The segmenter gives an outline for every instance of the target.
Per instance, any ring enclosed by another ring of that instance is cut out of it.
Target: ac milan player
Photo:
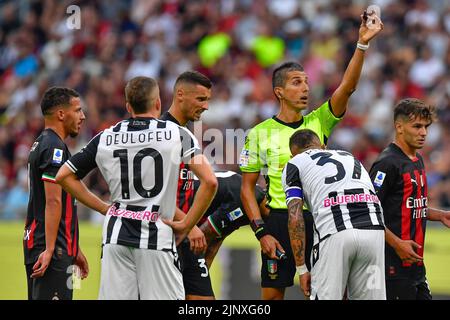
[[[54,299],[71,300],[73,293],[72,288],[68,286],[68,279],[71,275],[71,266],[75,264],[81,268],[82,279],[88,275],[88,263],[78,245],[78,220],[74,199],[61,188],[55,181],[55,176],[59,169],[71,155],[64,141],[68,136],[76,137],[85,118],[81,105],[79,94],[72,89],[59,87],[52,87],[45,92],[41,102],[41,107],[44,117],[45,129],[32,145],[28,159],[30,194],[28,209],[23,241],[29,300]]]
[[[369,172],[378,196],[381,201],[385,219],[387,244],[385,252],[386,282],[387,299],[427,300],[432,299],[431,293],[426,279],[426,273],[423,258],[425,233],[427,220],[440,221],[450,228],[450,212],[427,207],[427,179],[423,159],[417,151],[424,146],[428,128],[434,120],[433,108],[416,99],[405,99],[398,103],[394,110],[395,140],[379,156]]]

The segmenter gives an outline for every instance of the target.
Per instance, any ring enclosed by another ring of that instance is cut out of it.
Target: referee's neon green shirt
[[[290,160],[291,154],[289,146],[289,140],[295,131],[302,129],[309,129],[315,132],[319,136],[321,143],[326,144],[327,140],[333,129],[341,119],[333,115],[328,100],[317,109],[304,116],[300,121],[293,123],[285,123],[275,117],[266,120],[252,128],[246,138],[244,146],[240,156],[240,170],[244,173],[249,173],[262,172],[268,186],[267,198],[269,207],[273,209],[287,209],[286,201],[281,179],[284,166]]]

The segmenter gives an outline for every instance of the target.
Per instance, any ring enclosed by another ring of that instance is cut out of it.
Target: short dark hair
[[[181,83],[187,83],[196,85],[198,84],[205,87],[209,89],[212,87],[212,83],[210,79],[208,77],[201,73],[197,71],[185,71],[177,77],[174,87],[174,89]]]
[[[295,71],[304,71],[304,69],[299,63],[293,62],[286,62],[276,68],[273,72],[272,79],[272,85],[274,90],[276,86],[277,87],[284,87],[286,82],[287,74],[288,72]]]
[[[152,98],[152,94],[154,90],[158,87],[157,81],[151,78],[142,76],[139,76],[132,79],[126,84],[125,91],[125,96],[126,100],[136,114],[146,113],[149,109]]]
[[[400,118],[407,121],[413,120],[418,117],[427,120],[431,123],[435,120],[435,116],[434,107],[426,104],[422,101],[418,99],[412,98],[407,98],[402,100],[395,106],[394,111],[394,122]]]
[[[296,146],[301,149],[305,149],[310,146],[314,143],[314,140],[317,140],[320,144],[320,139],[318,135],[313,131],[309,129],[303,129],[296,131],[290,138],[289,143],[290,149],[294,146]]]
[[[72,89],[64,87],[58,87],[54,86],[46,90],[41,101],[41,109],[44,116],[50,115],[53,111],[55,107],[59,106],[63,106],[65,107],[70,105],[70,100],[75,97],[76,98],[80,97],[80,94],[76,91]]]

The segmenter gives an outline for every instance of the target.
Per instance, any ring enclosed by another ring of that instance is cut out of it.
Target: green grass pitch
[[[0,300],[9,299],[27,299],[26,289],[25,272],[23,262],[22,240],[23,230],[23,222],[0,222],[0,229]],[[450,295],[450,273],[448,269],[450,262],[450,231],[442,228],[428,228],[425,249],[425,258],[429,283],[433,294]],[[74,291],[74,300],[97,299],[100,272],[101,234],[101,226],[81,222],[80,227],[80,243],[83,250],[88,259],[90,267],[90,276],[81,282],[81,288]],[[231,248],[253,248],[258,251],[257,242],[249,227],[244,227],[235,232],[225,241],[224,246]],[[210,271],[214,290],[218,299],[220,299],[220,293],[221,279],[226,270],[222,270],[220,259],[216,259]]]

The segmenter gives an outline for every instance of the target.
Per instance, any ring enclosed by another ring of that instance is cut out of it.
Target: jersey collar
[[[291,128],[296,129],[300,127],[303,123],[304,122],[304,118],[303,117],[298,121],[294,122],[290,122],[288,123],[281,120],[274,115],[272,118],[272,119],[281,124],[285,126],[287,126]]]

